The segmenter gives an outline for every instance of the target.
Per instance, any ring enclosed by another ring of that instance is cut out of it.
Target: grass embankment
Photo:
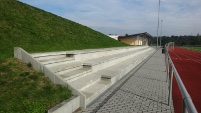
[[[42,52],[59,51],[80,49],[97,48],[115,47],[120,46],[126,46],[126,44],[121,43],[110,38],[87,27],[66,19],[57,16],[52,14],[22,3],[15,0],[0,0],[0,113],[9,112],[18,112],[22,113],[25,112],[40,113],[49,108],[61,102],[62,101],[71,97],[71,91],[64,87],[58,85],[54,85],[49,79],[45,78],[43,74],[35,71],[29,65],[22,63],[13,57],[13,51],[14,47],[21,47],[29,52]]]
[[[41,73],[39,73],[33,70],[32,67],[28,66],[25,64],[13,58],[7,58],[0,66],[1,75],[0,84],[0,113],[11,113],[9,112],[18,113],[25,113],[23,112],[32,113],[44,113],[46,109],[47,110],[54,106],[55,104],[59,103],[65,99],[67,99],[71,97],[71,91],[66,88],[59,85],[55,85],[50,81]]]
[[[108,37],[87,27],[66,19],[57,16],[52,14],[30,6],[13,0],[0,0],[0,38],[1,38],[0,45],[1,45],[0,52],[6,57],[13,55],[13,46],[19,46],[29,52],[58,51],[73,50],[77,49],[100,48],[112,47],[121,46],[127,46],[124,44]]]
[[[193,46],[189,47],[186,46],[182,47],[193,51],[201,52],[201,47],[191,47]]]

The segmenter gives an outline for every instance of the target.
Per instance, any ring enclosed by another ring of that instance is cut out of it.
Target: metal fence
[[[174,42],[171,42],[166,44],[164,50],[165,48],[165,58],[167,69],[167,79],[169,82],[169,91],[168,104],[170,105],[172,98],[171,99],[172,95],[172,88],[173,76],[175,76],[177,83],[179,87],[180,91],[182,95],[182,113],[198,113],[193,103],[191,98],[184,85],[175,67],[173,62],[172,61],[171,57],[169,56],[168,51],[174,50]]]

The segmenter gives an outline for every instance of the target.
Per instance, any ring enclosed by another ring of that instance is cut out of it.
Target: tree
[[[125,36],[127,37],[128,35],[126,32]]]
[[[198,32],[197,37],[198,46],[199,45],[201,45],[201,37]]]

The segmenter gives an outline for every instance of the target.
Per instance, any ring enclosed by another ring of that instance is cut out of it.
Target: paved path
[[[171,113],[171,108],[168,104],[168,95],[169,93],[168,88],[168,84],[166,81],[166,75],[167,75],[166,71],[164,54],[161,53],[161,49],[159,49],[154,55],[137,70],[133,70],[133,72],[129,73],[128,76],[121,80],[110,89],[92,104],[85,109],[81,111],[78,112],[81,113],[110,113],[144,113],[154,113],[158,112],[167,113]]]

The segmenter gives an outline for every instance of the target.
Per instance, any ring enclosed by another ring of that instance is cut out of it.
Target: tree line
[[[182,46],[188,45],[197,46],[201,46],[201,35],[197,34],[196,36],[187,35],[181,36],[162,36],[161,39],[161,44],[163,47],[166,43],[171,42],[175,42],[175,45]],[[152,45],[156,45],[157,43],[156,44],[157,40],[157,37],[153,37],[152,44]],[[158,43],[160,46],[160,36],[158,39]]]

